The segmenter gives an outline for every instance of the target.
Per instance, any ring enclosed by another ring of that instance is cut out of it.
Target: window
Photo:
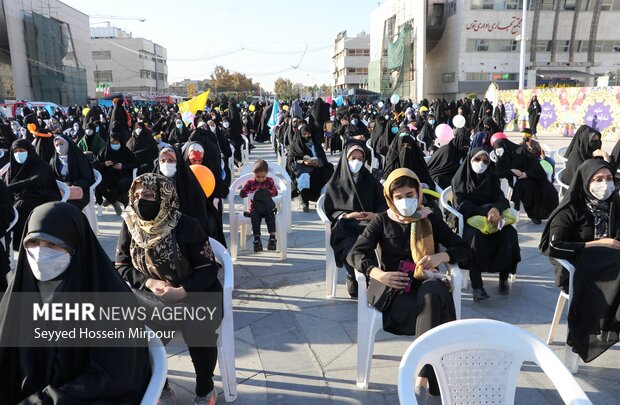
[[[577,0],[564,0],[564,3],[563,10],[571,11],[576,9],[576,6]]]
[[[111,51],[94,51],[93,50],[92,55],[93,60],[110,60],[111,58]]]
[[[588,52],[588,49],[589,41],[579,41],[578,45],[577,52]]]
[[[489,81],[489,75],[488,73],[480,72],[467,72],[466,75],[466,80],[469,81]]]
[[[557,45],[556,48],[557,52],[569,52],[570,48],[570,41],[557,41]]]
[[[500,40],[499,45],[499,51],[502,52],[515,52],[517,49],[517,41],[515,40]]]
[[[95,82],[99,83],[112,82],[113,80],[112,71],[110,70],[96,70],[95,73]]]
[[[476,48],[475,46],[476,51],[481,52],[485,52],[489,49],[487,40],[476,40]]]
[[[396,29],[395,25],[396,21],[396,16],[393,16],[387,20],[386,23],[386,33],[387,37],[391,39],[395,34]]]
[[[140,70],[140,78],[144,78],[149,79],[151,78],[151,72],[147,70]]]
[[[482,3],[482,9],[491,10],[492,10],[495,8],[496,4],[495,5],[496,1],[494,0],[483,0]],[[501,4],[499,4],[497,5],[501,7]],[[502,3],[501,1],[497,3]]]
[[[541,3],[541,10],[553,10],[554,8],[555,0],[539,0]]]
[[[347,56],[369,56],[369,49],[347,49]]]
[[[620,41],[615,41],[613,47],[612,46],[613,52],[620,52]]]
[[[550,45],[550,41],[544,40],[537,40],[535,46],[536,51],[539,52],[550,52],[551,48]]]
[[[447,7],[447,16],[451,16],[456,14],[456,1],[454,0],[453,1],[449,1]]]
[[[449,73],[444,73],[442,76],[442,82],[445,83],[450,83],[455,82],[455,73],[453,72]]]
[[[516,73],[493,73],[492,76],[492,81],[516,81],[518,78],[518,74]]]
[[[506,0],[506,9],[509,10],[513,10],[522,9],[522,0]]]
[[[610,11],[612,10],[614,1],[612,0],[602,0],[601,11]]]

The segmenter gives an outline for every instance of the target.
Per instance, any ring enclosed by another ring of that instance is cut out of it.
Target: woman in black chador
[[[567,193],[558,207],[551,215],[541,238],[540,248],[543,253],[555,258],[568,260],[575,266],[573,294],[568,316],[568,343],[585,362],[590,362],[618,342],[618,334],[620,330],[620,274],[617,269],[620,258],[620,197],[615,191],[613,171],[610,165],[601,158],[588,159],[578,168]],[[555,263],[558,285],[567,291],[569,284],[568,273]]]
[[[78,344],[55,347],[35,341],[32,330],[20,330],[20,326],[28,323],[19,321],[22,315],[32,316],[32,309],[24,313],[22,293],[38,294],[40,303],[57,302],[60,293],[126,293],[128,302],[135,301],[127,285],[117,272],[92,231],[86,218],[77,207],[67,203],[53,202],[36,207],[28,219],[24,234],[24,243],[20,250],[15,276],[0,304],[0,391],[0,404],[117,404],[132,405],[140,403],[151,376],[146,342],[138,346],[82,347]],[[21,344],[17,347],[8,347],[16,338]]]

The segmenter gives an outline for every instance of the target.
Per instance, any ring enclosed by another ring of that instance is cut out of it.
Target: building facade
[[[168,93],[168,83],[167,50],[162,46],[142,38],[133,38],[131,34],[112,26],[105,27],[91,27],[92,58],[94,65],[94,72],[95,82],[99,86],[108,84],[110,93],[124,93],[145,96],[164,94]]]
[[[417,89],[408,91],[406,87],[397,88],[402,96],[423,97],[462,97],[470,93],[483,94],[492,80],[502,89],[513,89],[518,87],[523,0],[476,0],[446,1],[426,0],[423,11],[415,12],[407,0],[388,0],[375,10],[371,16],[371,64],[382,63],[381,70],[371,68],[370,89],[388,95],[393,92],[395,80],[391,77],[407,71],[407,63],[412,64],[409,87]],[[526,87],[565,85],[570,86],[593,86],[598,76],[610,76],[612,85],[620,81],[620,41],[615,41],[620,35],[620,25],[613,23],[620,15],[620,0],[527,0],[528,9],[526,19],[525,79]],[[412,55],[406,55],[402,67],[397,69],[386,67],[391,39],[388,34],[400,33],[407,23],[413,35],[405,38],[405,49],[410,49]],[[416,83],[416,77],[425,77],[420,87]],[[401,16],[401,10],[412,11]],[[415,56],[424,55],[423,61]]]
[[[358,88],[367,89],[368,85],[368,67],[370,56],[370,35],[363,32],[354,37],[348,37],[346,30],[338,34],[334,42],[332,62],[333,84],[333,88],[336,93],[345,90]]]
[[[0,0],[0,99],[11,99],[53,102],[60,105],[85,104],[89,97],[94,97],[95,91],[89,34],[89,17],[75,9],[57,0],[29,0],[28,2],[15,0]]]

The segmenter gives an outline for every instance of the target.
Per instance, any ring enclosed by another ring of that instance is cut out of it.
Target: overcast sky
[[[91,24],[108,20],[115,26],[132,32],[134,37],[143,37],[166,47],[168,54],[168,83],[186,79],[201,79],[208,78],[214,67],[219,64],[233,71],[243,72],[267,90],[272,90],[274,81],[279,77],[289,78],[294,83],[314,84],[331,83],[331,61],[333,42],[337,33],[346,29],[350,37],[362,31],[369,32],[370,12],[379,5],[377,0],[227,0],[220,1],[206,0],[180,0],[172,1],[150,0],[107,0],[103,1],[61,0],[67,4],[91,16],[99,16],[146,18],[145,22],[119,18],[91,18]]]

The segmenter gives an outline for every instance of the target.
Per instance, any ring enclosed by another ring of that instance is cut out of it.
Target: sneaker
[[[303,202],[302,211],[306,213],[309,212],[309,203],[307,202]]]
[[[258,252],[263,251],[263,246],[261,241],[259,237],[255,238],[255,239],[253,243],[254,251],[254,252]]]
[[[111,205],[113,205],[116,215],[121,216],[122,212],[123,212],[123,208],[122,204],[118,202],[115,202]]]
[[[276,249],[276,242],[277,242],[275,238],[271,238],[270,236],[268,243],[268,245],[267,250],[271,251],[275,251]]]
[[[508,280],[500,280],[499,283],[498,291],[500,295],[507,295],[509,292],[510,288]]]
[[[176,402],[173,390],[169,387],[165,387],[162,392],[159,399],[157,404],[160,405],[174,405],[177,403]]]
[[[538,225],[542,223],[542,221],[540,219],[536,218],[531,218],[531,222],[534,224]]]
[[[483,287],[481,287],[473,290],[473,300],[476,302],[482,301],[486,299],[491,298],[490,297]]]
[[[215,388],[213,388],[211,392],[205,396],[196,396],[193,401],[195,405],[215,405],[217,401],[217,392]]]

